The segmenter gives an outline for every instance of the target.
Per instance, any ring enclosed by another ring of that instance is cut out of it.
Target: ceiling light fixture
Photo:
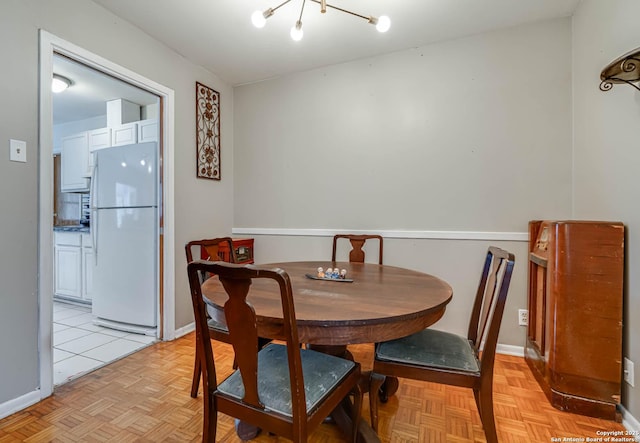
[[[320,12],[324,14],[328,8],[334,9],[366,20],[370,24],[375,25],[377,30],[382,33],[389,30],[391,23],[388,16],[382,16],[378,17],[361,15],[339,7],[328,4],[325,0],[310,0],[320,5]],[[284,2],[272,8],[262,11],[256,11],[252,14],[251,19],[255,27],[260,28],[264,27],[267,19],[273,15],[279,8],[293,0],[285,0]],[[291,38],[296,41],[301,40],[303,36],[302,21],[302,16],[304,9],[306,0],[302,0],[302,4],[299,17],[290,32]]]
[[[57,74],[53,74],[52,82],[51,87],[53,93],[58,93],[62,92],[71,86],[72,82],[71,80],[63,76]]]

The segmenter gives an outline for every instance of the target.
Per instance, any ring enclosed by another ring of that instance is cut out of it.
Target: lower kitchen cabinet
[[[91,302],[92,286],[93,252],[90,235],[77,232],[54,232],[54,296],[75,301]]]
[[[61,244],[56,244],[54,248],[54,253],[55,257],[54,261],[55,277],[54,292],[56,296],[67,297],[77,299],[81,299],[81,263],[82,259],[80,247]]]

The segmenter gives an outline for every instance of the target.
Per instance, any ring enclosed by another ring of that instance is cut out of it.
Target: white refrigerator
[[[157,336],[158,283],[158,148],[155,142],[105,148],[95,152],[96,158],[91,184],[91,231],[94,253],[92,313],[96,324],[116,329]]]

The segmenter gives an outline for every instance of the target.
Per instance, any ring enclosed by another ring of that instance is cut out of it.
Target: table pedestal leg
[[[352,428],[352,412],[353,404],[347,396],[341,403],[331,414],[331,419],[346,436],[350,436]],[[360,419],[358,429],[358,443],[380,443],[380,439],[376,433],[365,418]],[[354,360],[352,355],[345,346],[325,346],[313,345],[308,348],[321,352],[349,359]],[[236,434],[245,441],[258,435],[261,430],[246,423],[240,423],[236,422]],[[398,380],[394,377],[386,377],[380,389],[379,393],[381,400],[384,392],[385,399],[394,394],[398,388]],[[370,381],[371,373],[367,371],[362,373],[360,384],[363,393],[369,392],[370,388]]]
[[[399,387],[399,382],[397,378],[392,376],[384,376],[385,379],[382,385],[378,394],[381,402],[386,403],[389,397],[394,395],[397,391]]]
[[[352,428],[352,411],[353,405],[347,396],[342,402],[331,414],[331,418],[346,436],[350,436]],[[380,443],[380,439],[376,433],[371,427],[365,418],[360,419],[358,429],[358,443]],[[354,361],[353,355],[348,351],[347,346],[312,345],[308,348],[321,352],[347,359]],[[370,372],[362,372],[360,383],[360,388],[364,394],[369,392],[370,376]]]
[[[237,436],[243,441],[247,441],[252,439],[258,436],[261,432],[260,428],[249,423],[240,421],[239,419],[235,419],[235,428]]]

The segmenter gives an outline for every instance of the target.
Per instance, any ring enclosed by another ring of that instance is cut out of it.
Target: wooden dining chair
[[[223,259],[221,254],[219,254],[220,245],[225,243],[230,253],[230,258],[231,262],[236,263],[236,257],[232,239],[229,237],[221,237],[219,238],[196,240],[188,242],[185,247],[187,263],[197,260],[203,259],[211,261],[219,261]],[[207,311],[207,321],[210,339],[212,339],[226,343],[230,343],[229,333],[224,319],[211,317]],[[201,359],[198,350],[199,346],[196,345],[196,349],[191,390],[191,397],[196,398],[198,393],[198,389],[200,384],[200,378],[202,371]],[[200,273],[198,277],[201,283],[210,276],[205,273]],[[198,335],[195,340],[199,340]]]
[[[186,244],[185,248],[187,263],[197,260],[220,261],[225,261],[222,254],[220,252],[220,244],[226,244],[226,248],[230,251],[230,258],[229,262],[237,263],[237,260],[232,238],[228,237],[219,237],[221,238],[204,239],[191,241]]]
[[[379,235],[366,235],[344,234],[338,234],[333,237],[332,261],[336,262],[336,256],[338,239],[347,239],[350,241],[352,249],[349,253],[349,262],[365,263],[365,251],[362,249],[366,241],[372,239],[377,239],[379,242],[379,253],[378,264],[383,265],[383,238]]]
[[[270,432],[297,442],[306,442],[310,432],[317,426],[351,393],[354,398],[352,413],[353,426],[351,441],[356,441],[362,402],[362,393],[359,383],[361,374],[359,363],[315,351],[300,348],[290,278],[284,270],[217,262],[196,261],[187,265],[192,300],[203,367],[204,407],[203,442],[215,442],[218,411]],[[207,315],[199,277],[202,271],[217,275],[228,296],[224,311],[231,340],[239,368],[223,381],[218,380],[213,352],[208,335]],[[253,279],[272,279],[280,288],[283,318],[282,339],[286,344],[270,344],[259,350],[256,313],[247,298]]]
[[[475,399],[485,434],[488,443],[498,442],[493,409],[492,388],[494,362],[499,331],[515,259],[513,254],[495,247],[489,247],[484,264],[470,319],[467,336],[461,336],[432,329],[427,329],[407,337],[377,344],[375,350],[373,371],[371,378],[371,393],[378,393],[386,376],[398,377],[470,388],[473,389]],[[378,395],[370,395],[370,407],[372,427],[377,430],[378,414]],[[382,401],[386,401],[383,394]]]

